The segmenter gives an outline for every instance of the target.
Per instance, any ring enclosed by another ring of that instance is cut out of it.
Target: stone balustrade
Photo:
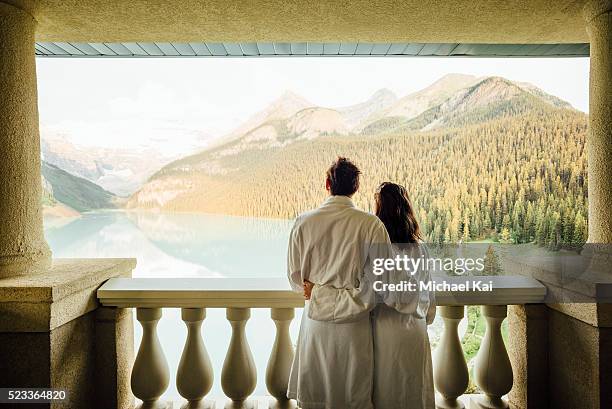
[[[108,281],[98,291],[98,298],[104,306],[137,309],[137,318],[143,329],[142,340],[132,369],[131,382],[133,394],[142,401],[142,408],[165,408],[167,404],[160,398],[169,385],[169,368],[157,336],[156,328],[164,308],[181,308],[182,318],[187,328],[187,335],[176,377],[178,391],[185,400],[184,408],[214,408],[214,401],[205,399],[212,386],[213,372],[200,330],[208,308],[225,308],[232,332],[221,374],[221,387],[229,399],[226,408],[255,408],[257,403],[248,399],[257,385],[256,369],[245,331],[251,308],[269,308],[276,327],[276,336],[268,362],[265,382],[271,396],[270,407],[285,408],[295,407],[295,403],[286,399],[289,372],[294,352],[288,328],[294,316],[294,309],[304,307],[302,296],[291,291],[286,280],[281,278],[261,279],[190,278],[180,279],[116,278]],[[509,357],[501,335],[501,324],[507,314],[507,305],[537,303],[544,299],[546,289],[536,280],[520,276],[500,276],[496,277],[447,278],[453,281],[482,280],[493,281],[493,290],[489,292],[437,292],[438,312],[444,322],[444,328],[439,344],[434,352],[434,382],[437,390],[436,407],[441,408],[464,408],[463,403],[458,398],[467,390],[469,376],[458,333],[458,324],[464,316],[465,305],[482,305],[482,313],[486,320],[486,332],[475,361],[474,380],[483,393],[472,400],[472,408],[507,408],[507,403],[501,398],[512,389],[513,375]]]

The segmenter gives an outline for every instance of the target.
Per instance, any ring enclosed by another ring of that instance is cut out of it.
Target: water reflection
[[[285,275],[285,252],[291,224],[290,220],[259,219],[219,215],[105,212],[88,213],[68,224],[58,225],[47,220],[45,233],[55,257],[134,257],[138,259],[138,264],[134,272],[134,277],[281,277]]]
[[[137,258],[138,263],[133,275],[137,277],[285,277],[285,254],[288,237],[292,222],[288,220],[257,219],[216,215],[135,213],[114,212],[87,213],[68,223],[59,223],[55,220],[45,220],[45,234],[55,258],[76,257],[83,258],[124,257]],[[275,328],[268,309],[253,309],[251,318],[247,324],[247,335],[257,368],[258,382],[255,395],[265,395],[265,370],[274,339]],[[220,374],[231,332],[223,309],[208,309],[203,326],[203,337],[211,359],[216,380],[211,393],[216,396],[223,396],[220,386]],[[175,384],[175,376],[186,336],[186,331],[178,309],[165,309],[158,327],[160,340],[170,366],[171,382],[165,396],[172,399],[179,397]],[[292,339],[296,339],[301,310],[297,310],[291,329]],[[135,324],[135,348],[140,343],[141,327]]]
[[[223,277],[281,277],[285,275],[285,254],[291,221],[287,220],[260,219],[219,215],[131,213],[127,216],[146,236],[149,240],[166,254],[184,261],[200,265]]]

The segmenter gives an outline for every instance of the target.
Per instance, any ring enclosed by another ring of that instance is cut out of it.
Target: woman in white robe
[[[435,316],[435,302],[433,294],[426,291],[390,293],[381,295],[385,303],[380,303],[372,313],[374,353],[374,374],[373,403],[375,409],[435,409],[435,402],[430,345],[426,326],[432,322]],[[390,183],[382,183],[376,195],[376,214],[384,224],[393,243],[399,243],[395,248],[395,254],[407,254],[414,258],[427,257],[426,247],[420,243],[420,233],[408,195],[402,186]],[[363,309],[368,309],[373,306],[369,303],[363,303],[363,289],[342,289],[337,287],[314,284],[311,294],[306,294],[311,301],[310,317],[314,319],[340,322],[353,316]],[[335,298],[338,305],[351,307],[338,308],[331,313],[319,307],[322,303],[311,300],[329,299]],[[412,276],[412,282],[427,282],[431,280],[430,272],[425,268],[418,268]],[[405,275],[391,273],[385,280],[395,282],[406,279]],[[306,293],[311,285],[306,282]]]

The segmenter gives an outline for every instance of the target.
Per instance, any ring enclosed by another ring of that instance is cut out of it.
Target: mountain
[[[76,176],[86,179],[119,196],[127,197],[135,191],[155,172],[164,165],[188,154],[202,150],[207,144],[210,138],[206,133],[182,128],[178,126],[175,128],[165,128],[159,135],[153,134],[149,136],[148,142],[138,145],[122,144],[116,147],[107,147],[104,141],[99,141],[100,145],[92,145],[93,140],[87,140],[85,144],[79,142],[78,135],[41,128],[41,143],[42,157],[47,163],[52,164]],[[168,138],[168,130],[176,131],[176,135]]]
[[[137,150],[131,149],[95,147],[77,145],[68,139],[60,135],[43,134],[41,141],[42,159],[48,163],[65,170],[73,175],[86,179],[101,186],[105,189],[121,196],[128,196],[144,183],[150,175],[166,163],[170,162],[173,158],[166,158],[154,150],[150,149]]]
[[[515,82],[514,84],[533,95],[545,101],[554,106],[564,108],[571,108],[571,105],[567,102],[555,96],[549,94],[543,91],[532,84],[524,82]]]
[[[63,170],[56,166],[43,161],[41,165],[42,171],[43,195],[43,205],[49,207],[53,207],[59,204],[63,205],[77,212],[82,212],[100,209],[116,208],[119,204],[116,196],[86,179],[71,174]]]
[[[213,148],[223,147],[219,155],[230,155],[250,149],[266,149],[285,146],[296,141],[312,139],[322,136],[343,135],[360,132],[365,130],[364,134],[372,134],[371,124],[377,132],[380,126],[386,127],[388,123],[403,124],[431,107],[439,104],[459,89],[463,88],[477,81],[476,77],[458,74],[449,74],[424,89],[400,99],[388,89],[379,89],[368,100],[352,105],[338,108],[318,107],[292,92],[287,91],[263,110],[256,114],[228,135],[214,144]]]
[[[363,130],[351,126],[346,113],[359,110],[310,107],[299,110],[289,117],[268,120],[231,141],[170,163],[158,171],[128,201],[127,208],[289,218],[320,203],[325,193],[321,187],[324,171],[336,156],[345,155],[356,160],[363,170],[362,194],[355,196],[360,207],[371,210],[373,206],[371,193],[381,180],[394,180],[407,185],[426,213],[423,217],[441,221],[439,236],[445,234],[445,224],[459,217],[474,217],[468,205],[494,199],[487,221],[479,220],[475,233],[506,221],[496,219],[517,197],[502,196],[501,185],[513,183],[512,193],[518,195],[514,174],[524,177],[523,197],[533,201],[547,196],[545,192],[558,191],[558,197],[573,197],[573,202],[562,209],[578,207],[582,213],[585,171],[584,150],[580,144],[586,131],[586,115],[575,110],[568,104],[536,88],[497,77],[446,76],[425,89],[402,98],[381,109],[361,109],[373,113],[361,122],[366,124]],[[558,151],[568,152],[563,163],[553,159]],[[469,216],[457,216],[450,210],[459,207]],[[554,177],[564,175],[558,183]],[[497,214],[496,200],[501,202]],[[428,231],[433,231],[433,221]]]
[[[338,108],[318,107],[292,92],[287,91],[263,110],[256,114],[227,136],[219,140],[213,147],[225,146],[227,155],[252,148],[258,149],[284,146],[295,141],[336,134],[345,135],[351,133],[358,133],[372,124],[379,126],[381,122],[400,119],[405,122],[444,100],[455,91],[475,82],[477,77],[458,74],[449,74],[425,89],[400,99],[389,89],[379,89],[368,100],[352,105]]]
[[[346,107],[337,109],[344,118],[346,125],[352,129],[358,128],[364,121],[378,113],[390,107],[396,103],[398,99],[396,95],[391,91],[385,88],[375,92],[367,101]]]
[[[419,91],[410,94],[396,101],[395,103],[371,116],[363,125],[362,128],[384,118],[400,118],[407,120],[414,118],[429,109],[442,103],[458,91],[472,85],[478,81],[477,77],[471,75],[457,74],[447,74],[436,81],[429,86]]]
[[[340,134],[348,134],[349,128],[342,114],[338,111],[334,109],[313,107],[302,110],[293,115],[287,122],[287,129],[290,135],[304,139],[313,139],[321,135]]]
[[[363,134],[395,133],[409,131],[425,131],[439,128],[460,127],[465,125],[483,122],[507,115],[516,115],[552,107],[568,109],[572,109],[570,104],[544,92],[531,84],[516,83],[500,77],[479,78],[468,76],[461,76],[457,77],[448,75],[421,92],[411,95],[418,109],[411,109],[409,104],[397,106],[385,113],[384,117],[368,124],[363,130]],[[453,93],[446,92],[442,84],[448,84]],[[465,83],[470,85],[461,88]],[[397,114],[404,111],[403,116]],[[426,105],[430,107],[423,110]]]
[[[280,97],[275,100],[264,109],[256,113],[237,128],[229,134],[219,140],[215,145],[224,144],[231,142],[254,130],[258,129],[267,123],[273,123],[279,120],[284,120],[292,116],[298,112],[306,108],[313,107],[314,105],[302,97],[290,91],[286,91]]]

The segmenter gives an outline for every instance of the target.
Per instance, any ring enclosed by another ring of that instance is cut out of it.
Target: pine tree
[[[469,218],[467,214],[464,217],[463,223],[462,242],[466,242],[470,241],[470,227]]]
[[[500,275],[502,271],[498,255],[496,253],[492,245],[489,245],[486,252],[484,259],[484,268],[482,273],[487,276]]]
[[[525,218],[523,230],[524,232],[524,242],[529,243],[535,241],[535,214],[533,204],[530,202],[527,207],[527,213]]]
[[[448,226],[445,230],[444,237],[444,243],[451,243],[451,237],[450,232]]]
[[[503,215],[501,205],[499,201],[496,202],[495,213],[495,231],[500,232],[503,226],[502,225],[502,221]]]
[[[574,228],[572,240],[572,247],[576,249],[581,249],[588,239],[586,222],[584,218],[579,211],[576,215],[574,223]]]
[[[562,240],[562,246],[565,247],[571,248],[573,244],[573,234],[575,226],[574,227],[575,221],[575,216],[573,212],[569,210],[566,210],[562,218],[562,237],[561,242]]]
[[[560,229],[560,216],[558,212],[554,212],[549,220],[549,226],[548,237],[546,243],[547,247],[551,250],[558,250],[560,247],[560,236],[561,238]]]
[[[512,243],[512,236],[509,229],[505,227],[504,227],[500,233],[499,238],[500,243]]]

